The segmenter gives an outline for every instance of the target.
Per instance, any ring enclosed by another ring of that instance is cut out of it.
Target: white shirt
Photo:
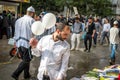
[[[106,24],[104,24],[103,27],[103,31],[109,31],[111,27],[112,26],[108,23]]]
[[[114,27],[113,26],[110,30],[110,43],[113,44],[119,44],[120,40],[119,35],[119,29]]]
[[[18,47],[22,46],[28,48],[30,47],[29,42],[25,40],[21,39],[18,38],[20,37],[22,37],[28,40],[30,40],[30,39],[32,36],[31,26],[34,21],[35,20],[31,17],[27,15],[24,15],[24,16],[17,20],[15,24],[15,36],[14,37],[15,41],[18,39],[19,39],[16,43],[17,48]]]
[[[41,60],[38,72],[38,76],[37,76],[39,80],[42,80],[43,75],[44,71],[47,71],[49,76],[50,76],[50,80],[56,80],[57,78],[62,79],[64,77],[66,77],[66,72],[68,67],[68,63],[70,54],[70,45],[65,41],[60,41],[54,42],[53,38],[52,40],[52,35],[47,35],[49,36],[46,36],[40,39],[36,48],[32,49],[32,54],[36,56],[41,56]]]

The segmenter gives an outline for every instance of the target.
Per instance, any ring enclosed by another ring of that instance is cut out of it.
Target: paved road
[[[84,42],[81,42],[81,46],[79,47],[81,47],[80,51],[71,51],[71,54],[69,64],[69,68],[67,73],[68,77],[67,75],[67,80],[70,80],[70,78],[75,77],[79,77],[86,72],[93,69],[94,68],[98,68],[102,69],[104,67],[109,65],[108,61],[109,59],[109,55],[110,53],[109,48],[106,44],[106,46],[97,45],[97,47],[92,47],[92,51],[90,53],[86,53],[82,51],[83,49],[83,45],[82,43]],[[7,44],[8,40],[7,39],[4,39],[0,40],[0,80],[14,80],[11,77],[12,72],[16,69],[17,65],[20,63],[20,59],[16,58],[15,58],[10,62],[9,63],[10,58],[9,53],[10,49],[14,46],[11,46]],[[30,71],[33,77],[36,77],[37,73],[37,69],[39,65],[39,60],[41,59],[34,57],[31,63]],[[120,58],[119,60],[120,54],[120,50],[118,54],[117,52],[117,57],[116,64],[119,64],[120,62]],[[22,80],[23,76],[24,75],[20,75],[20,80]]]

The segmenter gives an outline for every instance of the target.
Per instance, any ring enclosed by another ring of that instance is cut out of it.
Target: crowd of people
[[[39,16],[35,15],[35,10],[32,6],[27,8],[27,10],[26,15],[23,16],[19,18],[15,19],[15,15],[13,14],[9,11],[8,12],[4,11],[3,12],[0,16],[0,40],[5,33],[8,40],[10,37],[14,37],[15,41],[15,44],[18,49],[18,51],[20,54],[22,60],[18,67],[11,76],[16,80],[18,80],[19,76],[23,70],[24,72],[24,78],[26,79],[31,77],[30,73],[29,72],[30,62],[33,56],[34,55],[38,57],[41,56],[40,65],[39,69],[38,70],[38,74],[37,78],[40,80],[50,80],[62,80],[66,77],[66,73],[68,65],[68,63],[70,55],[70,50],[80,50],[81,41],[83,40],[84,42],[84,47],[85,47],[84,51],[89,53],[91,51],[92,43],[95,48],[99,42],[101,46],[102,45],[106,43],[111,46],[110,64],[112,65],[115,64],[115,53],[119,43],[120,43],[120,16],[115,18],[110,19],[110,18],[105,16],[104,18],[90,16],[88,17],[81,15],[77,14],[73,17],[64,17],[62,14],[59,16],[56,15],[56,19],[57,21],[55,25],[50,29],[46,29],[43,34],[35,36],[37,37],[33,39],[33,34],[31,30],[31,25],[36,21],[42,21],[43,16],[47,13],[45,12],[41,13]],[[68,38],[71,32],[70,42],[71,40],[71,47],[66,40]],[[88,42],[89,40],[89,44],[88,46]],[[93,39],[93,44],[92,42]]]
[[[15,27],[14,27],[16,19],[15,16],[15,14],[9,11],[5,11],[5,10],[1,13],[0,14],[0,39],[2,39],[4,34],[5,36],[6,34],[7,39],[8,39],[14,36],[14,33]]]

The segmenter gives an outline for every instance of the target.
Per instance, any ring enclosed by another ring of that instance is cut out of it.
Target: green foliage
[[[88,77],[94,77],[98,78],[99,77],[97,72],[93,71],[88,71],[87,74]]]
[[[112,13],[111,6],[110,8],[111,4],[110,0],[29,0],[32,2],[28,3],[23,3],[23,12],[26,11],[27,7],[31,6],[31,4],[34,8],[35,7],[37,13],[40,13],[42,11],[54,11],[58,12],[63,11],[64,7],[65,6],[69,7],[73,12],[73,7],[76,6],[79,12],[79,14],[83,14],[88,15],[93,14],[105,16],[106,15],[111,15]]]

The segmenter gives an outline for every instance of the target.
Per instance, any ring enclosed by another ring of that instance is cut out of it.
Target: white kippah
[[[114,21],[113,25],[114,24],[118,24],[118,21]]]
[[[27,8],[27,11],[31,12],[35,12],[35,9],[31,6]]]

